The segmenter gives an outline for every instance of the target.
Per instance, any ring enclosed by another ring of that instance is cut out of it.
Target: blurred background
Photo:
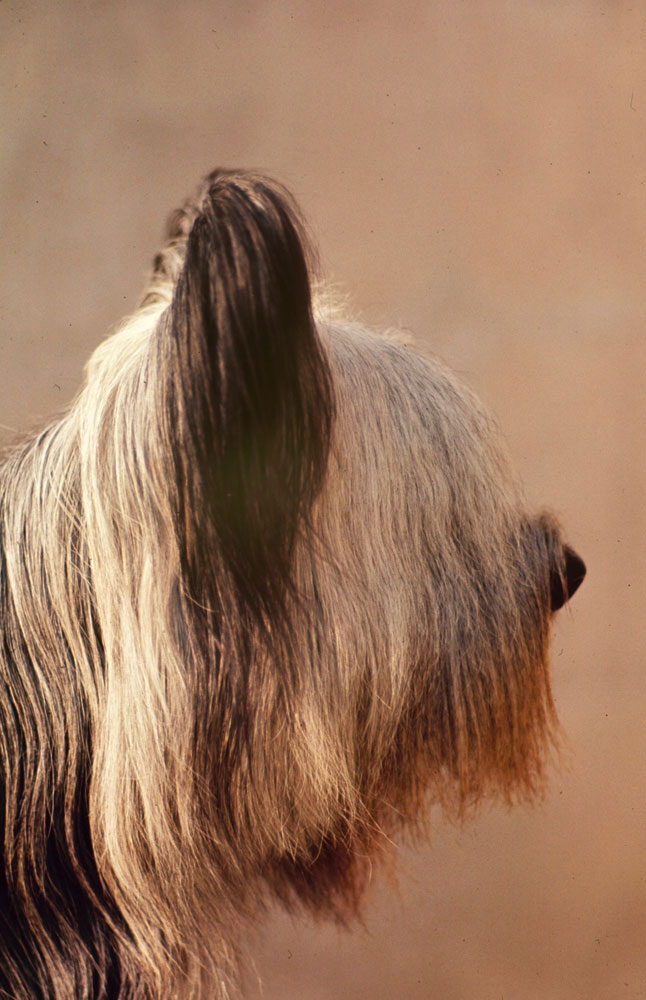
[[[367,902],[364,926],[349,933],[272,914],[251,947],[257,959],[245,985],[248,1000],[550,1000],[646,998],[646,666],[644,653],[646,593],[645,454],[646,262],[646,4],[616,0],[402,0],[270,0],[157,2],[150,0],[0,0],[1,112],[0,442],[58,412],[73,396],[89,353],[114,323],[134,307],[168,213],[213,165],[261,167],[291,187],[316,233],[323,269],[370,323],[400,324],[457,370],[497,415],[532,502],[554,508],[589,566],[587,582],[555,627],[553,679],[556,701],[567,740],[561,771],[554,770],[545,802],[535,810],[487,808],[477,822],[461,831],[435,816],[430,846],[401,848],[399,887],[377,879]]]

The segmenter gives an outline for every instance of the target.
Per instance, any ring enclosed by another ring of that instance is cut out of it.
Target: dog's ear
[[[550,582],[550,592],[551,608],[553,612],[559,610],[575,593],[585,578],[586,572],[585,563],[577,553],[566,544],[563,548],[561,566],[552,570]]]
[[[290,558],[297,531],[307,516],[325,472],[331,433],[333,398],[330,371],[312,316],[306,244],[296,210],[287,192],[259,175],[221,172],[214,175],[188,238],[185,262],[167,318],[166,335],[169,436],[178,489],[180,541],[192,578],[202,570],[204,559],[219,558],[218,576],[228,569],[239,598],[260,610],[270,608],[289,579]]]

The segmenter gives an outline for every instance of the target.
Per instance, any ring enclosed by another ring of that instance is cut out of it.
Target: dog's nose
[[[580,556],[568,546],[564,545],[565,571],[564,578],[556,570],[552,572],[551,583],[551,608],[553,612],[559,609],[572,597],[583,581],[586,574],[586,566]]]

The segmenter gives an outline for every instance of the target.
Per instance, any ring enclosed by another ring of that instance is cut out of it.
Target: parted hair
[[[565,546],[554,518],[528,513],[495,431],[476,399],[439,363],[346,319],[310,288],[312,257],[298,212],[286,190],[257,173],[217,171],[172,219],[141,306],[93,353],[84,386],[66,415],[8,453],[0,467],[0,762],[2,865],[0,872],[0,996],[20,1000],[221,1000],[235,992],[241,928],[272,898],[343,918],[355,913],[369,866],[395,831],[421,821],[434,800],[455,816],[491,795],[532,798],[543,788],[545,761],[557,728],[548,671],[551,616],[583,578],[583,563]]]

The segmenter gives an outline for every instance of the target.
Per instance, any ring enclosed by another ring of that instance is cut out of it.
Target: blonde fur
[[[11,900],[17,938],[5,938],[0,983],[15,998],[138,1000],[230,997],[238,967],[239,928],[260,912],[272,892],[285,902],[344,917],[355,911],[371,860],[400,827],[414,823],[438,800],[455,816],[490,795],[534,797],[543,788],[545,752],[556,732],[548,666],[551,580],[565,574],[559,527],[527,513],[490,420],[472,395],[440,364],[344,320],[323,294],[318,295],[311,337],[302,350],[329,406],[330,436],[321,478],[296,488],[297,526],[276,539],[276,577],[255,594],[255,576],[221,542],[221,523],[207,484],[211,469],[211,420],[221,419],[202,389],[207,335],[188,350],[184,336],[212,315],[220,349],[225,324],[237,350],[237,312],[222,305],[228,284],[212,304],[196,303],[185,249],[212,198],[215,230],[244,247],[219,267],[238,275],[231,295],[252,294],[265,301],[265,286],[254,270],[266,231],[247,221],[259,214],[284,232],[284,193],[256,176],[215,174],[173,222],[141,308],[100,346],[87,366],[86,383],[67,415],[7,457],[0,473],[0,772],[4,775],[4,888]],[[264,495],[251,498],[243,528],[266,543],[265,516],[278,488],[270,478]],[[279,456],[291,447],[291,410],[256,428]],[[238,390],[248,351],[235,364],[220,354],[213,376],[229,400]],[[292,404],[290,353],[268,389]],[[252,460],[254,476],[272,475],[260,460]],[[219,206],[235,198],[235,223]],[[279,326],[291,352],[289,320]],[[257,391],[245,386],[239,408]]]

